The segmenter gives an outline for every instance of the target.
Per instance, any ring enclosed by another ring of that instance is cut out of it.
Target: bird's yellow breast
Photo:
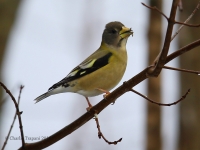
[[[95,88],[99,88],[108,91],[115,87],[120,81],[122,78],[126,69],[127,61],[127,55],[126,50],[118,49],[118,52],[116,52],[116,49],[109,49],[109,50],[112,54],[112,55],[109,60],[109,63],[100,69],[93,72],[79,79],[75,84],[77,85],[76,88],[75,92],[88,97],[91,96],[95,96],[101,94],[103,93]]]

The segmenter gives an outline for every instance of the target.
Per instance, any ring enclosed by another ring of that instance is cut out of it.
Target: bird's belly
[[[75,92],[78,93],[84,96],[89,97],[96,96],[101,94],[104,93],[96,88],[99,88],[108,91],[109,91],[117,85],[120,81],[123,76],[123,75],[125,71],[126,65],[122,66],[124,67],[118,67],[123,69],[119,70],[118,68],[117,70],[113,68],[107,68],[105,65],[105,70],[103,71],[107,71],[110,73],[101,72],[97,71],[90,74],[84,77],[85,78],[84,80],[80,80],[78,84],[80,89]]]
[[[102,92],[98,90],[84,91],[86,90],[81,90],[77,91],[77,93],[86,97],[91,97],[99,95],[103,93],[104,92]]]

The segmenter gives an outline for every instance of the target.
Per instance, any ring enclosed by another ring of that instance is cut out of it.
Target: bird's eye
[[[118,32],[114,29],[113,28],[110,32],[110,33],[115,34]]]

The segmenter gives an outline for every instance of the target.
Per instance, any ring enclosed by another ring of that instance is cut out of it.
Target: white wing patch
[[[84,74],[85,72],[86,74],[86,71],[82,71],[81,73],[80,71],[80,75]]]
[[[77,76],[75,75],[82,69],[84,69],[91,68],[97,59],[92,59],[90,60],[89,60],[83,63],[78,66],[78,67],[80,67],[75,70],[71,72],[67,75],[67,79],[69,77]],[[82,70],[84,71],[80,72],[80,75],[84,74],[86,71]]]
[[[76,75],[76,73],[80,70],[76,70],[72,72],[70,72],[67,76],[67,77],[71,77]]]
[[[86,62],[79,65],[80,68],[83,69],[91,68],[95,62],[96,60],[97,59],[93,59],[86,61]]]

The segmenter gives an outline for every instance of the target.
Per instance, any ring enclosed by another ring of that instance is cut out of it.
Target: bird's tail
[[[34,103],[37,103],[42,100],[50,96],[52,94],[49,92],[47,92],[39,96],[35,99],[36,102]]]

